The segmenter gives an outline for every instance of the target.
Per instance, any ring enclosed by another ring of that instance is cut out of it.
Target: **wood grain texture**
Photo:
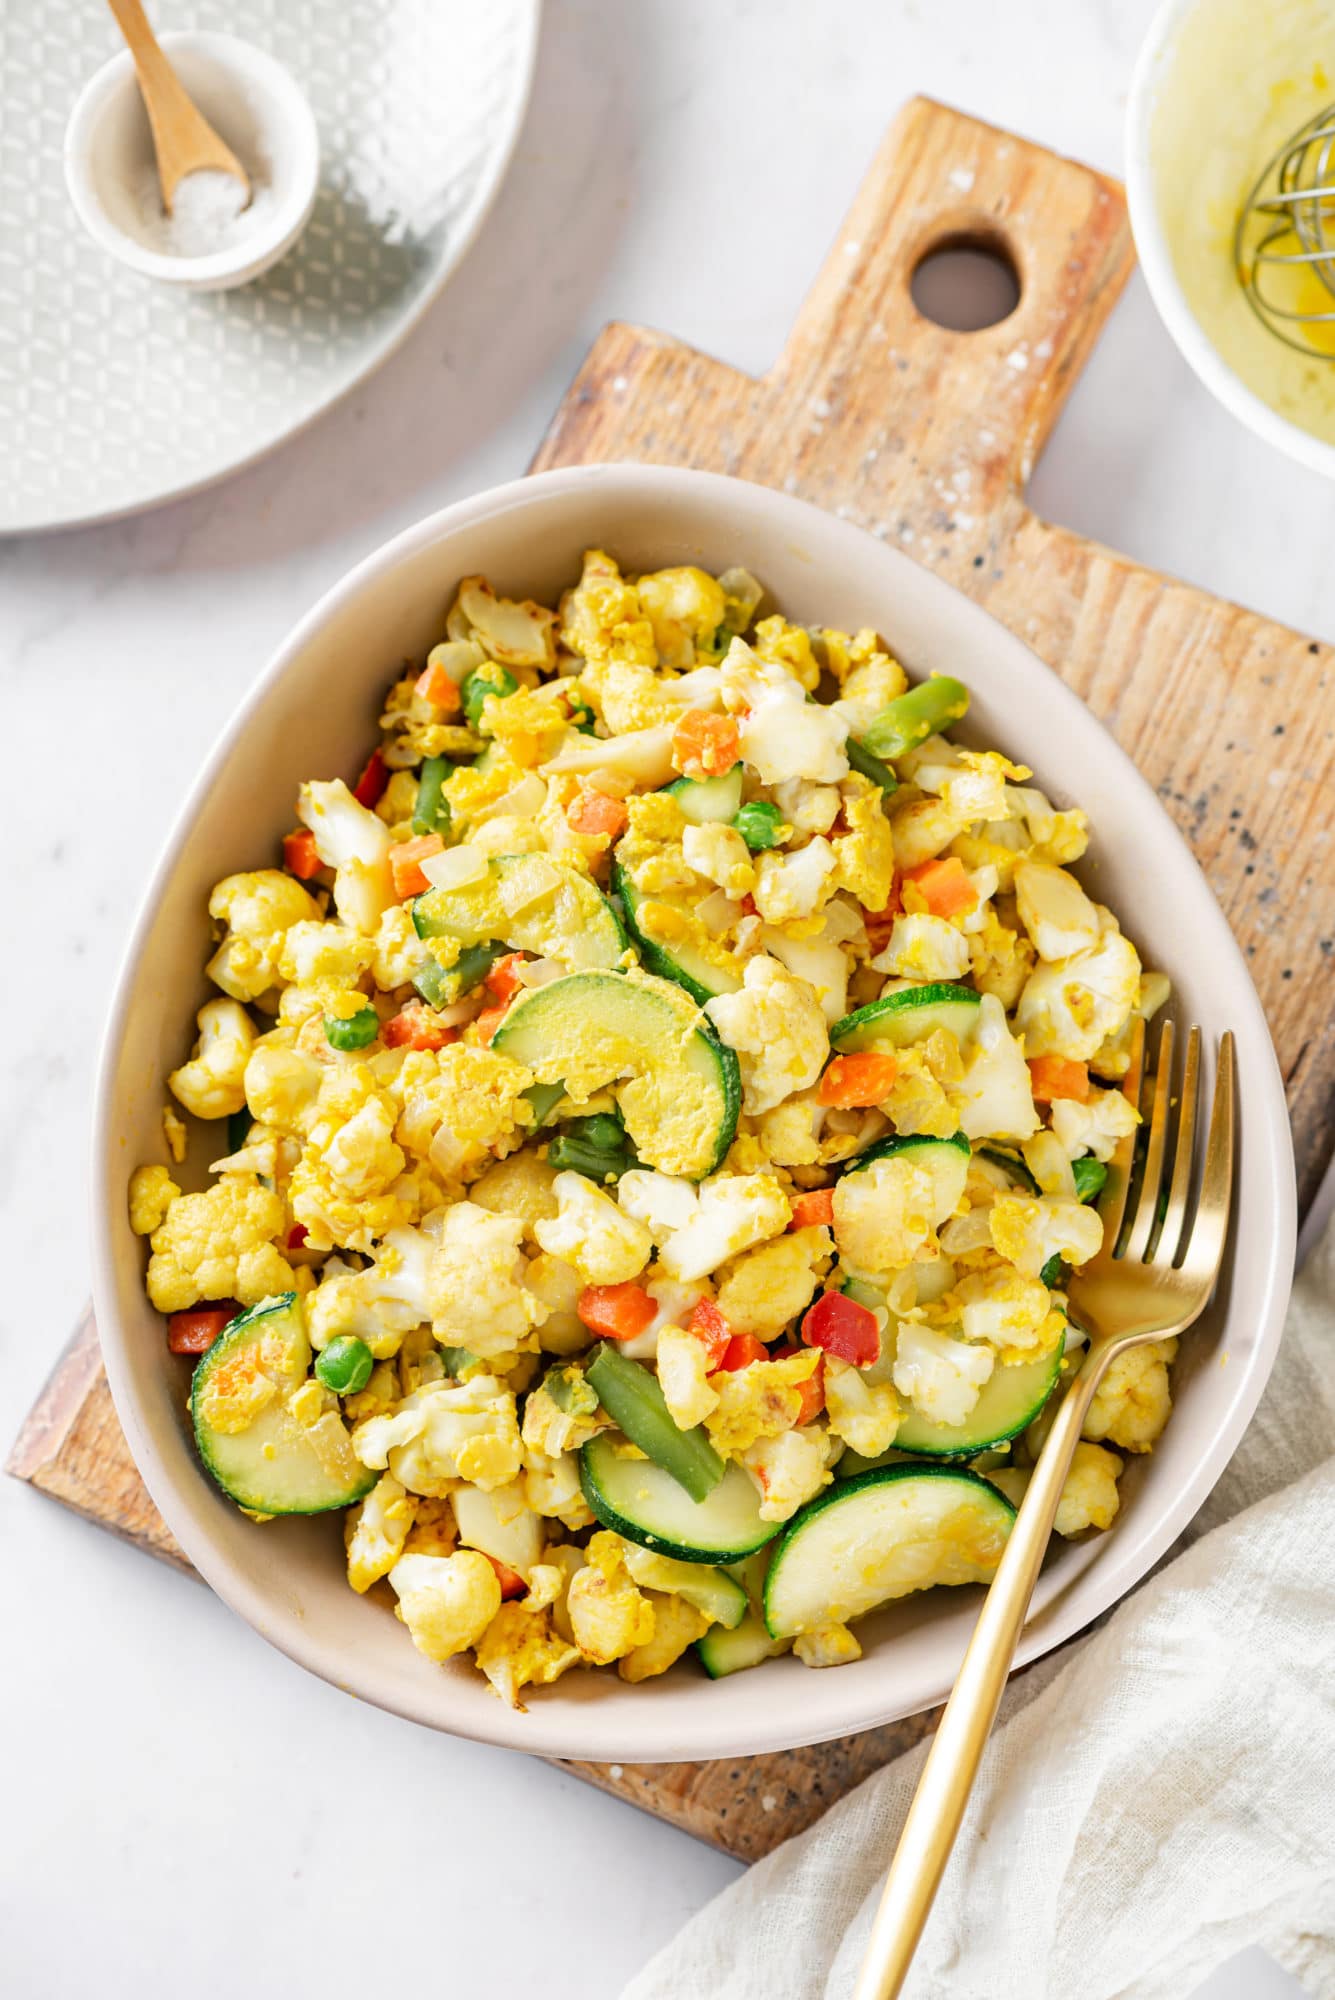
[[[615,324],[602,333],[553,421],[533,468],[634,459],[720,470],[798,493],[856,522],[944,575],[1018,632],[1088,702],[1155,786],[1198,856],[1246,952],[1276,1040],[1293,1114],[1301,1197],[1313,1191],[1330,1150],[1335,1049],[1328,973],[1335,916],[1329,650],[1036,518],[1021,497],[1036,457],[1131,267],[1133,248],[1117,184],[1016,138],[922,100],[907,106],[887,136],[774,371],[759,382],[653,331]],[[933,1727],[930,1714],[802,1752],[700,1765],[566,1767],[603,1788],[749,1861],[768,1851]],[[77,1331],[15,1447],[9,1471],[160,1558],[186,1565],[138,1478],[111,1404],[90,1313]],[[1022,300],[1006,323],[976,334],[952,334],[919,317],[908,282],[924,250],[948,238],[994,243],[1014,262]]]

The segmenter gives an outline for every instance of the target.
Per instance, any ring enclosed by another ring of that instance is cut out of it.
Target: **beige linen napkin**
[[[1183,2000],[1218,1964],[1251,1943],[1265,1946],[1320,2000],[1335,2000],[1335,1230],[1329,1229],[1299,1281],[1273,1379],[1247,1435],[1179,1552],[1084,1641],[1028,1671],[1008,1693],[945,1881],[904,1994],[915,2000]],[[779,1848],[693,1919],[627,1988],[622,2000],[846,2000],[862,1957],[875,1900],[926,1752],[924,1744],[864,1783],[807,1833]]]

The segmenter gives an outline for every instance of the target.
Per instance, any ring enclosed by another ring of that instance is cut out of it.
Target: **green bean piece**
[[[445,757],[428,757],[421,767],[416,804],[411,824],[413,833],[419,836],[437,833],[447,837],[451,828],[451,810],[442,788],[453,768]]]
[[[461,1380],[469,1375],[487,1371],[488,1364],[470,1350],[460,1346],[443,1346],[440,1350],[444,1367],[450,1377]]]
[[[1077,1197],[1082,1203],[1089,1203],[1097,1199],[1105,1184],[1108,1176],[1108,1167],[1104,1162],[1092,1157],[1084,1157],[1073,1162],[1072,1169]]]
[[[583,1369],[571,1365],[549,1369],[541,1385],[557,1408],[564,1414],[575,1416],[592,1416],[598,1408],[598,1397],[586,1378]]]
[[[898,781],[894,774],[882,760],[871,753],[862,742],[851,736],[846,741],[845,749],[850,767],[875,783],[887,794],[895,791],[898,787]]]
[[[577,1135],[569,1132],[560,1134],[552,1140],[548,1150],[548,1164],[557,1171],[575,1171],[601,1185],[617,1180],[632,1164],[624,1148],[613,1151],[593,1146]]]
[[[593,1349],[584,1370],[604,1409],[630,1442],[638,1446],[652,1462],[673,1477],[696,1502],[703,1501],[723,1477],[725,1466],[701,1425],[683,1432],[673,1420],[656,1377],[640,1363],[631,1359],[604,1340]]]
[[[370,1347],[358,1336],[340,1335],[331,1340],[315,1359],[314,1374],[325,1386],[338,1395],[350,1395],[360,1392],[370,1379],[374,1363]]]
[[[494,662],[489,661],[472,670],[462,683],[461,692],[463,709],[468,723],[475,728],[480,727],[484,704],[489,697],[507,698],[518,691],[518,682],[505,668]]]
[[[886,705],[862,734],[862,746],[876,757],[889,761],[903,755],[931,736],[958,722],[968,710],[970,696],[963,684],[950,676],[933,675]]]
[[[345,1018],[326,1015],[323,1023],[326,1040],[333,1049],[343,1052],[353,1052],[367,1047],[377,1036],[380,1026],[379,1017],[374,1008],[365,1005],[353,1016]]]
[[[775,848],[779,843],[784,825],[782,814],[776,806],[766,801],[754,801],[739,808],[731,823],[752,853]]]
[[[494,961],[506,951],[504,943],[492,942],[464,947],[453,965],[444,969],[434,958],[428,957],[411,981],[421,997],[430,1005],[438,1009],[451,1004],[480,985]]]
[[[1042,1282],[1050,1289],[1060,1286],[1064,1283],[1067,1272],[1065,1261],[1060,1254],[1055,1254],[1044,1263],[1039,1275]]]

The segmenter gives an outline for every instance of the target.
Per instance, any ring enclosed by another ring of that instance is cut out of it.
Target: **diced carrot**
[[[795,1422],[796,1428],[810,1424],[825,1406],[824,1359],[823,1354],[811,1375],[803,1382],[795,1385],[802,1399]],[[778,1360],[809,1352],[809,1348],[790,1344],[770,1350],[770,1358]]]
[[[414,684],[414,693],[443,713],[452,714],[461,708],[461,697],[459,688],[441,664],[430,662]]]
[[[421,862],[444,849],[443,837],[437,832],[411,838],[390,848],[389,859],[395,893],[400,900],[423,893],[432,885],[421,869]]]
[[[678,772],[697,780],[724,775],[736,765],[739,754],[739,731],[732,717],[698,709],[687,710],[675,727],[672,746],[672,765]]]
[[[885,906],[881,911],[875,911],[864,905],[862,912],[868,940],[869,955],[876,956],[887,946],[896,919],[903,911],[901,888],[901,879],[897,873],[893,878]]]
[[[308,1234],[307,1226],[298,1222],[293,1224],[288,1233],[285,1246],[289,1249],[294,1249],[302,1247],[306,1241]]]
[[[831,1226],[833,1219],[833,1188],[822,1188],[805,1192],[794,1198],[789,1226],[790,1231],[810,1227]]]
[[[732,1335],[719,1367],[726,1372],[735,1372],[759,1361],[765,1361],[770,1358],[769,1351],[758,1337],[748,1332]]]
[[[485,1551],[479,1551],[493,1567],[500,1585],[502,1600],[507,1601],[526,1596],[528,1592],[528,1586],[523,1577],[500,1559]]]
[[[817,1093],[818,1102],[823,1105],[844,1109],[861,1108],[879,1104],[888,1094],[895,1081],[898,1071],[897,1059],[892,1055],[868,1052],[834,1057],[820,1078]]]
[[[481,1011],[475,1018],[475,1025],[482,1043],[489,1044],[509,1009],[510,1001],[505,1001]]]
[[[435,1011],[419,1000],[410,1002],[397,1014],[382,1025],[381,1036],[386,1047],[403,1047],[420,1051],[435,1051],[458,1039],[459,1030],[440,1021]]]
[[[657,1304],[643,1288],[632,1282],[618,1284],[586,1287],[577,1298],[577,1314],[590,1329],[609,1340],[632,1340],[652,1323],[658,1312]]]
[[[322,865],[317,850],[314,835],[309,829],[302,828],[285,836],[283,842],[284,867],[292,874],[302,880],[309,880],[319,873]]]
[[[915,888],[926,904],[928,913],[945,918],[966,914],[978,907],[978,894],[961,860],[956,855],[930,860],[906,872],[903,880]]]
[[[707,1365],[710,1372],[720,1368],[732,1337],[732,1330],[724,1315],[712,1300],[703,1297],[697,1301],[686,1329],[701,1339],[707,1349]]]
[[[390,773],[380,750],[376,749],[372,754],[353,789],[353,795],[360,804],[373,810],[388,786]]]
[[[572,830],[586,837],[605,836],[615,840],[625,828],[628,816],[624,801],[590,788],[584,788],[572,799],[565,809],[565,815]]]
[[[179,1354],[201,1354],[209,1348],[227,1325],[242,1309],[236,1302],[226,1302],[219,1305],[175,1313],[168,1318],[168,1351]]]
[[[519,969],[525,962],[525,954],[517,951],[506,954],[494,961],[486,975],[483,983],[496,1002],[508,1004],[520,988]]]
[[[1051,1054],[1045,1054],[1028,1060],[1033,1096],[1036,1102],[1051,1102],[1057,1099],[1072,1099],[1082,1102],[1087,1101],[1091,1089],[1087,1064]]]

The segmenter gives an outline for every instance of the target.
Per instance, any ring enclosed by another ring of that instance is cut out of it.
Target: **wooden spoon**
[[[182,85],[152,31],[140,0],[107,0],[131,52],[151,128],[165,213],[171,215],[178,184],[187,176],[202,169],[225,173],[238,178],[248,203],[251,193],[249,178],[238,159],[196,107]]]

